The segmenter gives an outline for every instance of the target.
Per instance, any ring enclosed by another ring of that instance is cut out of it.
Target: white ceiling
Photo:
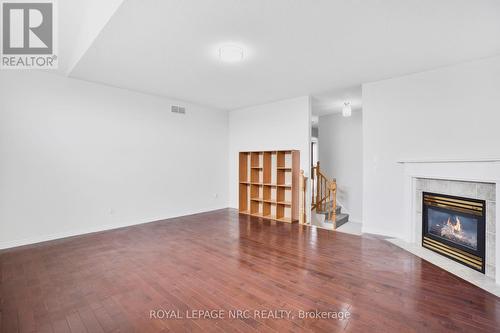
[[[321,116],[323,115],[342,112],[343,107],[345,102],[349,102],[351,106],[352,111],[357,111],[362,110],[362,89],[361,85],[334,90],[332,91],[328,91],[316,94],[312,97],[312,111],[313,115]]]
[[[102,30],[104,26],[124,0],[65,0],[57,2],[59,15],[58,41],[59,43],[57,55],[59,59],[59,64],[57,72],[64,75],[68,74],[78,62]]]
[[[380,0],[374,1],[342,0],[125,0],[81,57],[70,73],[72,77],[169,97],[224,109],[233,109],[293,97],[327,91],[340,91],[346,87],[358,87],[362,83],[440,67],[465,61],[500,54],[500,0]],[[242,43],[248,48],[245,61],[237,64],[220,63],[215,55],[217,44],[228,41]]]

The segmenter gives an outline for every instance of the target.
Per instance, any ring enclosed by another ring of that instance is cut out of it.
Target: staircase
[[[324,220],[319,223],[332,224],[332,228],[335,229],[348,222],[349,215],[342,213],[342,207],[337,205],[336,197],[337,189],[336,179],[327,177],[320,169],[320,163],[317,161],[317,165],[312,167],[312,203],[311,207],[313,211],[315,211],[318,216],[324,216]]]
[[[337,204],[335,211],[335,228],[337,228],[349,221],[349,214],[343,213],[342,212],[342,207],[338,205]],[[327,209],[323,211],[316,211],[316,214],[319,214],[324,216],[324,223],[328,223],[333,224],[333,220],[332,219],[328,219],[329,209]],[[333,201],[329,201],[326,205],[333,206]]]

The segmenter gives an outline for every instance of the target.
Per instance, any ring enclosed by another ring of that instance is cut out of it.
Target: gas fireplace
[[[422,246],[454,260],[483,273],[485,269],[485,201],[426,192],[423,192],[422,229]]]

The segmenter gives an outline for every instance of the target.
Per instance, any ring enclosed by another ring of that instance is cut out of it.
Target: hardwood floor
[[[500,299],[379,238],[366,236],[362,237],[284,223],[266,221],[248,216],[239,216],[233,209],[211,212],[13,249],[0,252],[0,332],[180,332],[184,331],[269,332],[284,331],[347,332],[441,332],[448,331],[479,332],[498,332],[500,325]],[[227,319],[150,319],[151,310],[179,310],[184,317],[187,310],[223,310]],[[349,311],[349,319],[300,319],[299,310],[314,311]],[[254,317],[254,310],[282,310],[291,310],[291,319],[266,319]],[[231,309],[252,310],[248,318],[232,319],[227,318]]]

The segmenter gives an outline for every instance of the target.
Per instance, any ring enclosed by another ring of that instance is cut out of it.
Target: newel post
[[[304,176],[304,170],[300,169],[300,198],[299,219],[299,223],[302,224],[306,224],[306,185],[307,177]]]
[[[321,200],[321,196],[320,198],[321,192],[321,182],[319,177],[320,173],[320,163],[321,162],[317,161],[316,172],[315,178],[316,184],[316,211],[320,211],[319,210],[318,200]]]

